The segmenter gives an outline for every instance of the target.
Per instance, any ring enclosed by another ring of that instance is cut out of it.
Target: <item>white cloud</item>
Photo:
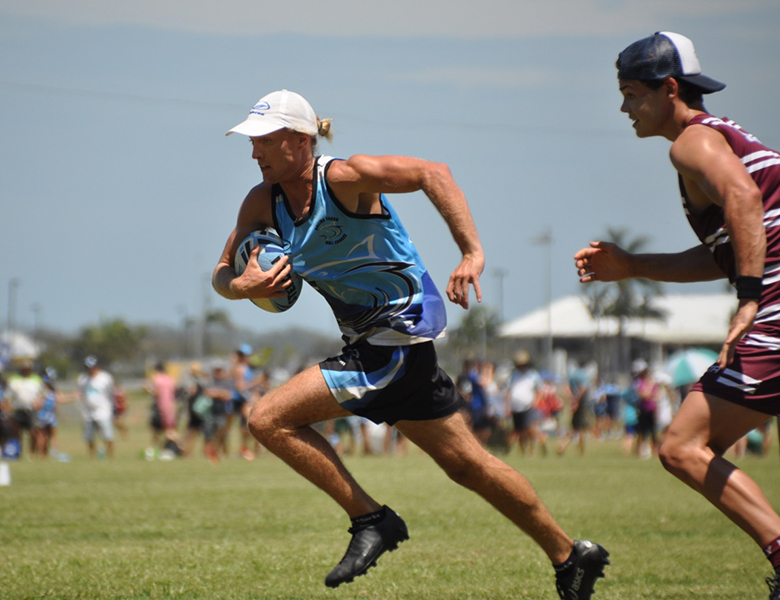
[[[651,30],[663,21],[685,16],[737,14],[777,6],[777,0],[655,0],[651,3],[644,0],[480,0],[394,0],[390,2],[374,2],[363,0],[332,0],[324,4],[319,0],[292,0],[285,2],[269,2],[265,0],[137,0],[23,0],[0,0],[0,12],[12,15],[42,18],[65,25],[83,25],[92,26],[130,24],[209,33],[240,34],[302,33],[306,34],[368,36],[442,36],[462,38],[500,38],[554,35],[596,35]]]

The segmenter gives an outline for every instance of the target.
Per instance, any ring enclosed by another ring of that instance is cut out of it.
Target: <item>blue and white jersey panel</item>
[[[327,170],[335,159],[331,157],[317,157],[310,210],[303,219],[296,221],[281,187],[277,185],[273,189],[275,227],[284,240],[292,268],[327,300],[348,343],[365,340],[375,345],[408,345],[432,340],[445,336],[446,316],[444,302],[396,213],[385,197],[381,197],[383,214],[371,215],[350,213],[339,201],[326,183]]]

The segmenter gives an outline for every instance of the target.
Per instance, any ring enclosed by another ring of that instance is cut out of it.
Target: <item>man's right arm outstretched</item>
[[[683,283],[715,280],[725,278],[725,274],[717,265],[712,255],[706,246],[700,245],[679,253],[661,254],[634,254],[626,251],[614,243],[598,241],[590,243],[589,247],[579,250],[574,256],[575,264],[581,282],[586,283],[594,281],[611,282],[636,277],[658,281]]]

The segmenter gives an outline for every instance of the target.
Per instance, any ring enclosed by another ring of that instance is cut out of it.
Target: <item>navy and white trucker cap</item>
[[[653,35],[633,43],[620,53],[618,61],[618,78],[648,81],[663,80],[670,77],[685,81],[697,87],[704,93],[712,93],[724,89],[726,85],[702,74],[702,70],[691,39],[679,34],[670,32],[658,32]]]

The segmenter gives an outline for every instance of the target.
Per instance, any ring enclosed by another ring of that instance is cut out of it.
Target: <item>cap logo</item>
[[[257,114],[265,117],[265,113],[270,110],[271,107],[267,101],[260,101],[254,106],[250,112],[250,114]]]

